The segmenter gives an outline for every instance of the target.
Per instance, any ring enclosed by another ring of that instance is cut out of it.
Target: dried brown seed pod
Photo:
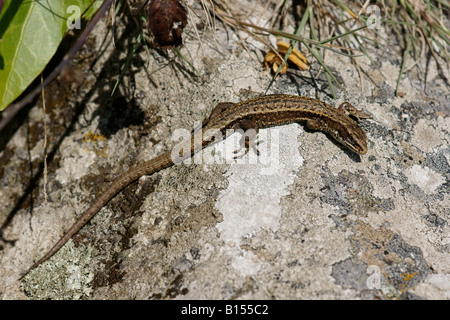
[[[154,43],[155,45],[165,49],[171,49],[182,44],[182,32],[187,22],[187,12],[184,6],[177,0],[153,0],[148,4],[146,12],[148,23],[148,28],[154,37]]]

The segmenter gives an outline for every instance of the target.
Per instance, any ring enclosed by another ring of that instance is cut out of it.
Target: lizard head
[[[335,139],[342,144],[351,150],[359,154],[367,154],[367,138],[365,133],[360,126],[355,123],[349,123],[344,126],[339,126],[339,130],[330,132],[334,139]]]

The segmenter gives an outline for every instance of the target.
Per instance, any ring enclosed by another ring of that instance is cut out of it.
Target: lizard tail
[[[118,193],[127,186],[144,175],[149,175],[164,169],[173,165],[169,152],[160,155],[135,167],[132,168],[114,180],[102,194],[97,197],[91,205],[77,220],[53,247],[41,258],[28,269],[20,275],[19,280],[23,278],[32,270],[51,257],[74,235],[105,205]]]

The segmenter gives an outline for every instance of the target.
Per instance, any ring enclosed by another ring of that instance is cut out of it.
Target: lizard
[[[115,179],[104,192],[97,196],[87,210],[83,212],[60,239],[48,252],[21,275],[20,280],[32,270],[51,257],[91,219],[105,205],[124,188],[144,175],[150,175],[179,163],[217,141],[217,136],[223,136],[228,129],[240,129],[245,130],[254,129],[257,134],[259,128],[271,127],[296,122],[304,122],[307,129],[326,133],[343,146],[356,153],[362,155],[367,153],[367,138],[365,132],[349,115],[354,116],[357,120],[371,118],[369,114],[357,109],[348,102],[343,102],[338,109],[317,99],[302,96],[278,94],[273,94],[235,103],[228,102],[220,103],[214,108],[209,117],[202,124],[201,128],[192,133],[191,139],[183,143],[180,149],[174,148],[151,159],[135,166]],[[253,136],[249,139],[241,142],[241,147],[245,142],[246,152],[255,144]],[[194,135],[201,131],[202,139],[195,139]],[[179,150],[189,151],[180,155]]]

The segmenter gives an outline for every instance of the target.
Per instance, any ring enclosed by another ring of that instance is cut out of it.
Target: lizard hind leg
[[[209,122],[213,119],[218,117],[223,111],[232,106],[236,104],[235,103],[229,102],[221,102],[223,103],[219,103],[212,111],[207,121],[208,122]]]
[[[214,108],[211,112],[209,117],[202,121],[201,125],[200,125],[193,129],[195,130],[192,132],[196,133],[201,129],[205,127],[212,119],[216,118],[226,109],[235,104],[231,102],[222,102],[217,105]]]
[[[193,133],[196,133],[206,126],[206,125],[214,119],[218,117],[224,110],[230,107],[236,103],[228,102],[222,102],[217,105],[214,108],[206,119],[202,121],[201,125],[200,125],[195,128],[194,127]]]

